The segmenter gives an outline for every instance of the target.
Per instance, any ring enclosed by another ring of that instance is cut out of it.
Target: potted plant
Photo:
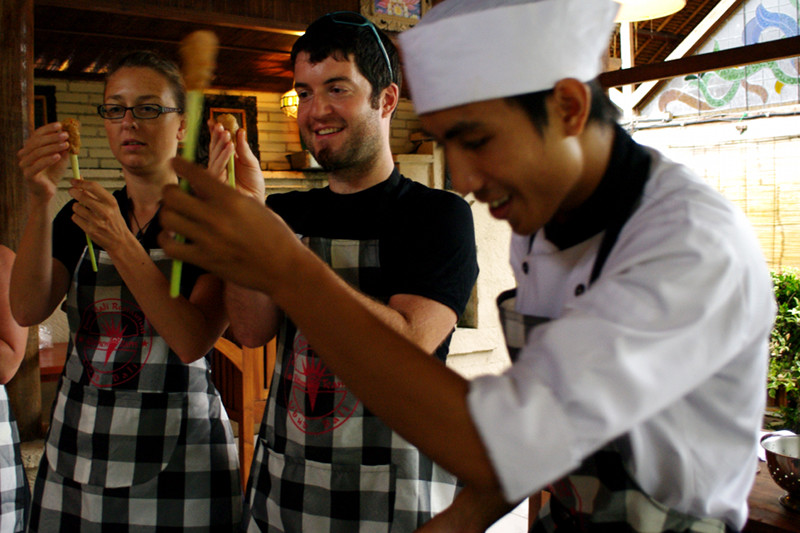
[[[769,397],[774,400],[775,412],[778,418],[774,429],[787,429],[800,433],[800,362],[800,278],[797,270],[787,269],[781,272],[773,272],[772,277],[776,301],[778,306],[777,315],[770,339],[770,353],[767,388]]]

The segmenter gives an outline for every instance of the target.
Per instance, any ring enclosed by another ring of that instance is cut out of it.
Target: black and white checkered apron
[[[367,409],[323,363],[300,332],[287,319],[278,338],[278,354],[267,411],[262,422],[247,491],[246,528],[247,532],[304,532],[323,533],[412,532],[451,503],[455,495],[457,480],[392,431]],[[304,241],[345,280],[356,287],[379,267],[378,242],[311,238]]]
[[[19,432],[9,401],[5,386],[0,385],[0,533],[15,533],[25,531],[30,495],[28,484],[21,457]]]
[[[579,532],[636,533],[651,532],[722,533],[728,530],[722,521],[708,518],[700,519],[669,508],[644,493],[631,475],[631,455],[626,436],[622,436],[584,460],[578,468],[560,480],[547,487],[551,495],[549,502],[543,506],[529,533],[566,533]],[[510,355],[515,361],[532,329],[546,322],[549,318],[522,315],[515,310],[515,290],[505,292],[498,297],[499,312]]]
[[[50,427],[34,490],[30,529],[35,532],[231,532],[239,526],[241,515],[241,493],[238,460],[233,433],[218,393],[211,382],[208,362],[204,357],[188,365],[182,363],[153,328],[117,272],[106,252],[96,248],[98,271],[95,275],[85,253],[76,269],[66,303],[71,335],[68,356],[52,411]],[[172,264],[159,248],[149,254],[168,279]]]

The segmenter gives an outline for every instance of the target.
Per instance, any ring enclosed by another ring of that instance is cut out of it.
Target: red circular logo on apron
[[[75,336],[76,347],[90,380],[91,384],[97,387],[112,387],[130,380],[138,374],[149,357],[152,346],[153,332],[142,311],[135,303],[111,298],[97,301],[85,310],[81,320],[81,326]]]
[[[321,435],[332,431],[351,418],[360,401],[351,395],[345,386],[310,348],[304,336],[298,332],[295,337],[291,361],[284,374],[286,395],[285,399],[288,416],[299,430],[308,435]]]

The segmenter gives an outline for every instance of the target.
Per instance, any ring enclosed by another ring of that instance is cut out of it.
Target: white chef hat
[[[550,89],[562,78],[575,78],[583,82],[593,80],[601,71],[602,57],[607,53],[614,18],[620,6],[615,0],[447,0],[430,10],[416,26],[399,36],[406,76],[416,112],[420,114],[469,103]]]

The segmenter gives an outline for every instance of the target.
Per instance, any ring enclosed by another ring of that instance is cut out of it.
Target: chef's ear
[[[553,112],[556,117],[551,117],[558,121],[563,128],[563,132],[567,135],[573,136],[581,134],[587,122],[591,106],[591,92],[588,85],[573,78],[567,78],[557,82],[553,90]]]

